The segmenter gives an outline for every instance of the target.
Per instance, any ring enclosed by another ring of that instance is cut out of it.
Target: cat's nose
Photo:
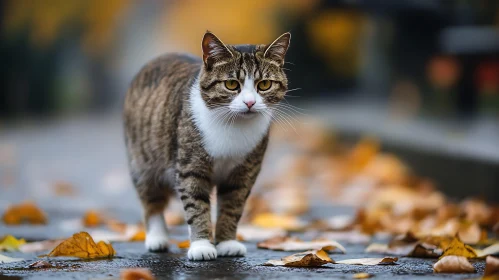
[[[252,109],[251,108],[255,103],[255,101],[245,101],[243,102],[247,105],[248,109]]]

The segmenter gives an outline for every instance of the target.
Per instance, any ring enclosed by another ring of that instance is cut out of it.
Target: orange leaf
[[[6,210],[2,218],[5,224],[10,225],[18,225],[23,223],[36,224],[46,224],[47,222],[46,214],[32,202],[23,202],[23,203],[11,206]]]
[[[116,253],[112,245],[101,241],[96,244],[90,235],[86,232],[81,232],[75,234],[61,243],[47,255],[43,256],[55,257],[62,256],[70,257],[87,258],[98,258],[111,257],[115,255]]]
[[[190,242],[189,240],[185,240],[177,243],[178,248],[183,249],[188,249],[190,246]]]
[[[86,227],[96,227],[103,223],[103,220],[101,216],[98,212],[93,210],[90,210],[86,212],[83,217],[83,225]]]
[[[132,268],[130,269],[125,269],[121,271],[120,279],[123,280],[154,280],[155,278],[149,269],[141,268]]]

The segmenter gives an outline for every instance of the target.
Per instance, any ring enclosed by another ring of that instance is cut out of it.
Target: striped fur
[[[180,54],[168,54],[160,57],[147,64],[136,76],[126,96],[124,110],[125,136],[131,176],[143,206],[147,233],[145,246],[152,251],[163,251],[167,249],[166,226],[163,219],[158,219],[173,194],[177,193],[183,204],[190,230],[191,248],[188,255],[192,260],[214,259],[217,255],[230,256],[245,254],[245,247],[235,241],[237,225],[247,198],[259,172],[267,144],[270,121],[269,109],[283,99],[287,88],[287,80],[282,67],[290,36],[287,32],[268,46],[260,45],[226,46],[209,31],[203,39],[203,60]],[[215,238],[212,232],[210,217],[210,194],[215,186],[217,189],[219,208]],[[231,78],[246,86],[234,91],[227,90],[223,82]],[[255,85],[263,79],[273,80],[272,87],[263,93]],[[243,98],[257,98],[254,107],[248,107]],[[215,248],[211,242],[204,240],[212,240],[221,246]]]

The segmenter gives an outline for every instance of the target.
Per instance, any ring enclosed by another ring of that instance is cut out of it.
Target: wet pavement
[[[484,267],[484,261],[474,262],[477,273],[473,274],[433,274],[432,264],[437,260],[430,259],[400,258],[397,265],[356,266],[337,264],[328,264],[319,268],[291,268],[262,266],[263,263],[270,259],[277,259],[292,254],[288,252],[270,251],[256,248],[256,243],[246,243],[248,250],[248,256],[241,258],[220,258],[214,261],[202,262],[189,261],[186,257],[186,250],[171,246],[171,252],[160,254],[146,252],[142,243],[113,243],[118,255],[112,259],[85,261],[69,259],[50,258],[52,264],[66,267],[55,269],[28,269],[27,266],[38,259],[35,254],[12,253],[8,256],[25,258],[26,260],[22,262],[0,265],[0,279],[118,279],[121,269],[138,267],[149,268],[158,279],[277,279],[302,279],[306,278],[321,279],[351,279],[355,273],[366,272],[372,274],[375,279],[467,279],[480,277],[483,273]],[[346,245],[347,254],[331,253],[330,257],[337,261],[345,259],[371,257],[384,257],[384,255],[362,253],[366,246],[360,245]],[[185,227],[175,228],[175,233],[185,233]],[[183,239],[186,235],[173,234],[173,238]],[[7,276],[21,278],[3,278]]]
[[[31,199],[47,212],[50,224],[40,227],[26,226],[10,227],[0,224],[0,236],[8,234],[31,241],[71,236],[76,230],[84,211],[91,209],[101,210],[124,222],[134,223],[140,220],[141,214],[139,202],[129,180],[126,164],[120,118],[116,115],[56,121],[47,123],[34,123],[1,128],[0,133],[0,147],[4,152],[4,157],[0,164],[0,214],[9,204]],[[121,269],[138,267],[149,268],[158,279],[178,278],[183,279],[294,279],[310,278],[351,279],[355,273],[366,272],[374,275],[375,279],[462,279],[477,278],[483,274],[484,261],[474,262],[477,273],[460,275],[434,274],[432,267],[435,259],[400,258],[397,265],[383,266],[351,266],[336,264],[329,264],[319,268],[291,268],[262,266],[268,259],[278,259],[292,253],[257,249],[255,243],[247,243],[248,255],[243,258],[222,258],[208,262],[193,262],[186,259],[186,251],[171,245],[171,253],[159,254],[146,252],[143,243],[113,243],[117,256],[111,259],[84,261],[71,259],[51,258],[51,263],[62,267],[55,269],[28,269],[27,266],[37,260],[40,254],[2,253],[11,257],[25,258],[25,261],[8,264],[0,264],[0,279],[118,279]],[[345,245],[348,254],[330,254],[333,260],[384,256],[363,253],[365,245]],[[53,183],[61,180],[72,183],[76,195],[64,197],[54,195]],[[310,214],[313,219],[342,213],[343,209],[330,208],[326,211],[315,205]],[[173,239],[182,240],[187,238],[187,229],[183,226],[171,229]]]

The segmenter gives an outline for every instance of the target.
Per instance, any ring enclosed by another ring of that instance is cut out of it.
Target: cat
[[[177,193],[183,205],[191,242],[187,255],[189,260],[212,260],[218,257],[243,256],[247,253],[245,246],[236,240],[237,225],[243,211],[245,202],[261,168],[261,163],[267,146],[272,115],[272,108],[285,97],[288,82],[283,67],[291,36],[286,32],[268,45],[226,45],[214,34],[207,30],[202,40],[202,59],[187,54],[166,54],[146,64],[135,77],[126,95],[124,109],[125,140],[131,176],[144,210],[146,233],[145,247],[151,252],[168,251],[168,235],[163,213],[170,197]],[[218,214],[214,237],[210,217],[210,194],[215,186],[217,190]]]

